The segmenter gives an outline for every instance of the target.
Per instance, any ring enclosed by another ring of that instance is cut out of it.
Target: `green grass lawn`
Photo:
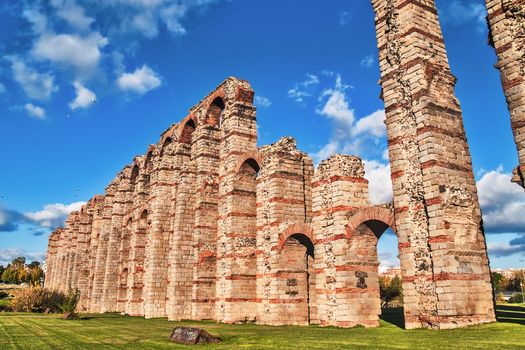
[[[500,322],[496,323],[453,330],[436,331],[428,330],[405,330],[399,327],[399,322],[403,319],[399,313],[391,313],[383,318],[380,328],[368,329],[363,328],[343,329],[313,326],[305,327],[273,327],[250,325],[226,325],[209,322],[170,322],[165,319],[146,320],[138,317],[129,317],[112,314],[82,315],[82,319],[69,321],[63,320],[57,315],[10,313],[0,313],[0,349],[169,349],[190,348],[166,340],[173,328],[178,325],[195,325],[223,338],[223,343],[215,345],[200,345],[196,348],[239,349],[247,348],[257,349],[414,349],[525,349],[525,306],[521,305],[506,305],[498,307]]]

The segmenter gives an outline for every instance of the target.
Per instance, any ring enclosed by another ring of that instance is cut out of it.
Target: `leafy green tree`
[[[521,284],[524,283],[524,271],[522,270],[523,271],[518,271],[514,273],[513,277],[508,280],[507,286],[507,290],[521,292]],[[525,289],[525,284],[524,287]]]
[[[505,276],[500,273],[496,272],[491,272],[491,279],[493,291],[495,295],[496,295],[504,291],[508,282],[507,278],[505,278]]]
[[[401,280],[399,276],[395,276],[394,278],[384,277],[386,276],[380,276],[379,279],[380,293],[381,303],[381,307],[384,308],[388,307],[389,304],[397,298],[402,297],[402,284]]]

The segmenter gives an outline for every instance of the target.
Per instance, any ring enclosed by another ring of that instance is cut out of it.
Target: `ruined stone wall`
[[[518,153],[519,165],[515,170],[515,176],[513,180],[525,188],[525,63],[525,2],[521,0],[486,0],[486,5],[488,12],[489,40],[497,55],[498,61],[495,67],[500,70],[503,89],[506,97],[511,119],[511,124]]]
[[[433,328],[455,327],[466,324],[494,321],[494,314],[491,292],[489,269],[479,206],[469,151],[463,126],[461,109],[454,93],[455,79],[450,70],[434,0],[373,0],[380,60],[382,95],[385,103],[386,119],[394,196],[394,204],[403,278],[405,323],[408,328],[428,327]]]
[[[79,310],[90,312],[116,311],[136,316],[167,317],[171,320],[210,319],[228,323],[251,322],[274,325],[378,326],[380,311],[378,277],[377,240],[389,226],[399,234],[407,326],[448,327],[486,321],[493,317],[484,240],[479,227],[480,214],[470,169],[468,154],[462,130],[459,107],[427,96],[418,113],[424,126],[428,116],[438,125],[447,125],[456,132],[442,136],[434,127],[425,127],[420,131],[408,123],[405,135],[393,124],[389,125],[395,196],[394,205],[371,206],[368,197],[368,182],[364,177],[364,164],[358,157],[337,155],[321,163],[316,170],[310,157],[299,150],[293,138],[286,137],[269,146],[257,147],[257,132],[253,90],[246,81],[229,78],[191,110],[182,121],[169,127],[156,143],[122,169],[101,195],[94,196],[79,212],[72,212],[64,227],[52,233],[49,240],[46,286],[63,291],[77,287],[82,291]],[[388,90],[396,84],[383,76],[384,94],[395,96],[398,90]],[[397,107],[386,98],[389,118]],[[434,142],[435,152],[421,153],[420,149],[432,149],[429,139]],[[396,69],[385,76],[403,78]],[[440,83],[451,82],[445,71]],[[422,80],[427,74],[416,70],[415,74]],[[414,151],[412,158],[403,158]]]

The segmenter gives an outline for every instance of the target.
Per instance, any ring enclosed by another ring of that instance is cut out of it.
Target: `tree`
[[[390,278],[385,276],[380,276],[379,279],[380,293],[381,303],[381,307],[384,308],[388,307],[391,302],[397,298],[402,297],[402,285],[401,280],[399,276],[395,276],[394,278]]]
[[[3,270],[0,279],[5,283],[15,284],[26,283],[30,283],[34,285],[40,284],[44,274],[39,262],[35,261],[32,262],[28,265],[25,264],[26,260],[24,257],[19,257],[14,259],[13,259],[11,263]]]
[[[5,267],[2,265],[0,265],[0,282],[4,281],[2,279],[2,275],[5,270]]]
[[[508,282],[508,281],[506,277],[500,273],[496,272],[491,272],[491,279],[493,291],[495,295],[496,295],[504,291]]]
[[[508,280],[507,286],[507,290],[521,292],[521,284],[525,282],[524,279],[524,271],[518,271],[514,273],[513,277]]]

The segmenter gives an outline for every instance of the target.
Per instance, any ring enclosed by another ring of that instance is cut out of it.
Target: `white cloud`
[[[367,116],[358,120],[353,130],[353,135],[365,134],[369,134],[379,138],[386,136],[385,114],[385,110],[378,110]]]
[[[64,20],[74,28],[82,31],[89,30],[90,26],[94,21],[94,19],[86,15],[84,9],[80,6],[73,0],[51,0],[51,4],[56,10],[56,15]]]
[[[63,225],[68,215],[73,211],[77,211],[81,209],[85,202],[76,202],[68,205],[60,203],[53,204],[49,204],[45,205],[43,209],[39,211],[35,212],[28,212],[24,214],[30,221],[42,227],[50,228],[54,228]]]
[[[76,96],[74,100],[70,102],[69,106],[72,110],[79,108],[87,108],[92,105],[95,101],[96,97],[95,93],[85,87],[79,80],[73,82],[76,92]]]
[[[107,45],[108,39],[104,37],[97,31],[86,36],[82,36],[75,34],[45,34],[38,38],[31,52],[34,57],[39,60],[47,60],[56,64],[74,68],[82,72],[90,71],[96,67],[101,57],[101,48]]]
[[[53,74],[49,73],[39,73],[34,69],[27,66],[21,59],[16,56],[9,56],[5,57],[11,62],[11,67],[13,75],[13,79],[18,82],[25,92],[28,97],[39,100],[48,100],[53,92],[57,91],[59,89],[55,84],[55,78]]]
[[[368,68],[372,67],[375,62],[374,56],[372,55],[367,55],[361,60],[360,65],[364,67]]]
[[[44,261],[46,254],[45,252],[29,252],[23,249],[19,248],[2,248],[0,251],[0,265],[6,266],[9,263],[16,258],[21,257],[26,257],[26,262],[37,261]]]
[[[150,68],[144,64],[140,69],[136,69],[133,73],[124,73],[117,79],[117,84],[121,90],[126,91],[133,91],[140,94],[143,94],[151,90],[158,88],[162,83],[160,77]]]
[[[267,97],[256,95],[254,99],[254,104],[259,107],[266,108],[270,107],[272,103]]]
[[[483,214],[484,224],[486,231],[492,233],[525,233],[525,203],[525,193],[519,185],[511,182],[512,174],[503,172],[501,167],[483,175],[477,183],[479,195],[479,199]]]
[[[306,74],[307,79],[301,82],[295,84],[293,88],[288,90],[288,97],[294,100],[299,103],[302,103],[306,97],[312,96],[312,89],[320,83],[318,76],[311,74]]]
[[[42,108],[34,105],[30,103],[26,103],[24,106],[24,108],[28,114],[32,117],[39,119],[45,119],[45,110]]]
[[[381,163],[375,160],[364,160],[365,170],[365,177],[369,182],[369,197],[372,204],[390,203],[393,198],[393,194],[390,170],[390,165],[387,163]]]
[[[349,107],[349,103],[346,96],[345,90],[351,86],[344,84],[340,75],[336,75],[336,82],[334,88],[324,90],[319,98],[321,100],[328,96],[328,100],[322,108],[317,110],[317,113],[328,117],[335,120],[339,123],[348,128],[351,128],[355,119],[355,111]]]
[[[336,153],[347,153],[358,154],[363,150],[366,143],[372,141],[375,148],[381,147],[378,143],[386,136],[385,115],[384,110],[378,110],[367,116],[357,119],[355,111],[351,106],[346,91],[351,86],[344,83],[340,75],[336,73],[336,82],[333,88],[326,89],[319,95],[319,101],[323,103],[315,112],[326,117],[334,121],[334,128],[329,142],[325,145],[313,156],[316,163]]]

